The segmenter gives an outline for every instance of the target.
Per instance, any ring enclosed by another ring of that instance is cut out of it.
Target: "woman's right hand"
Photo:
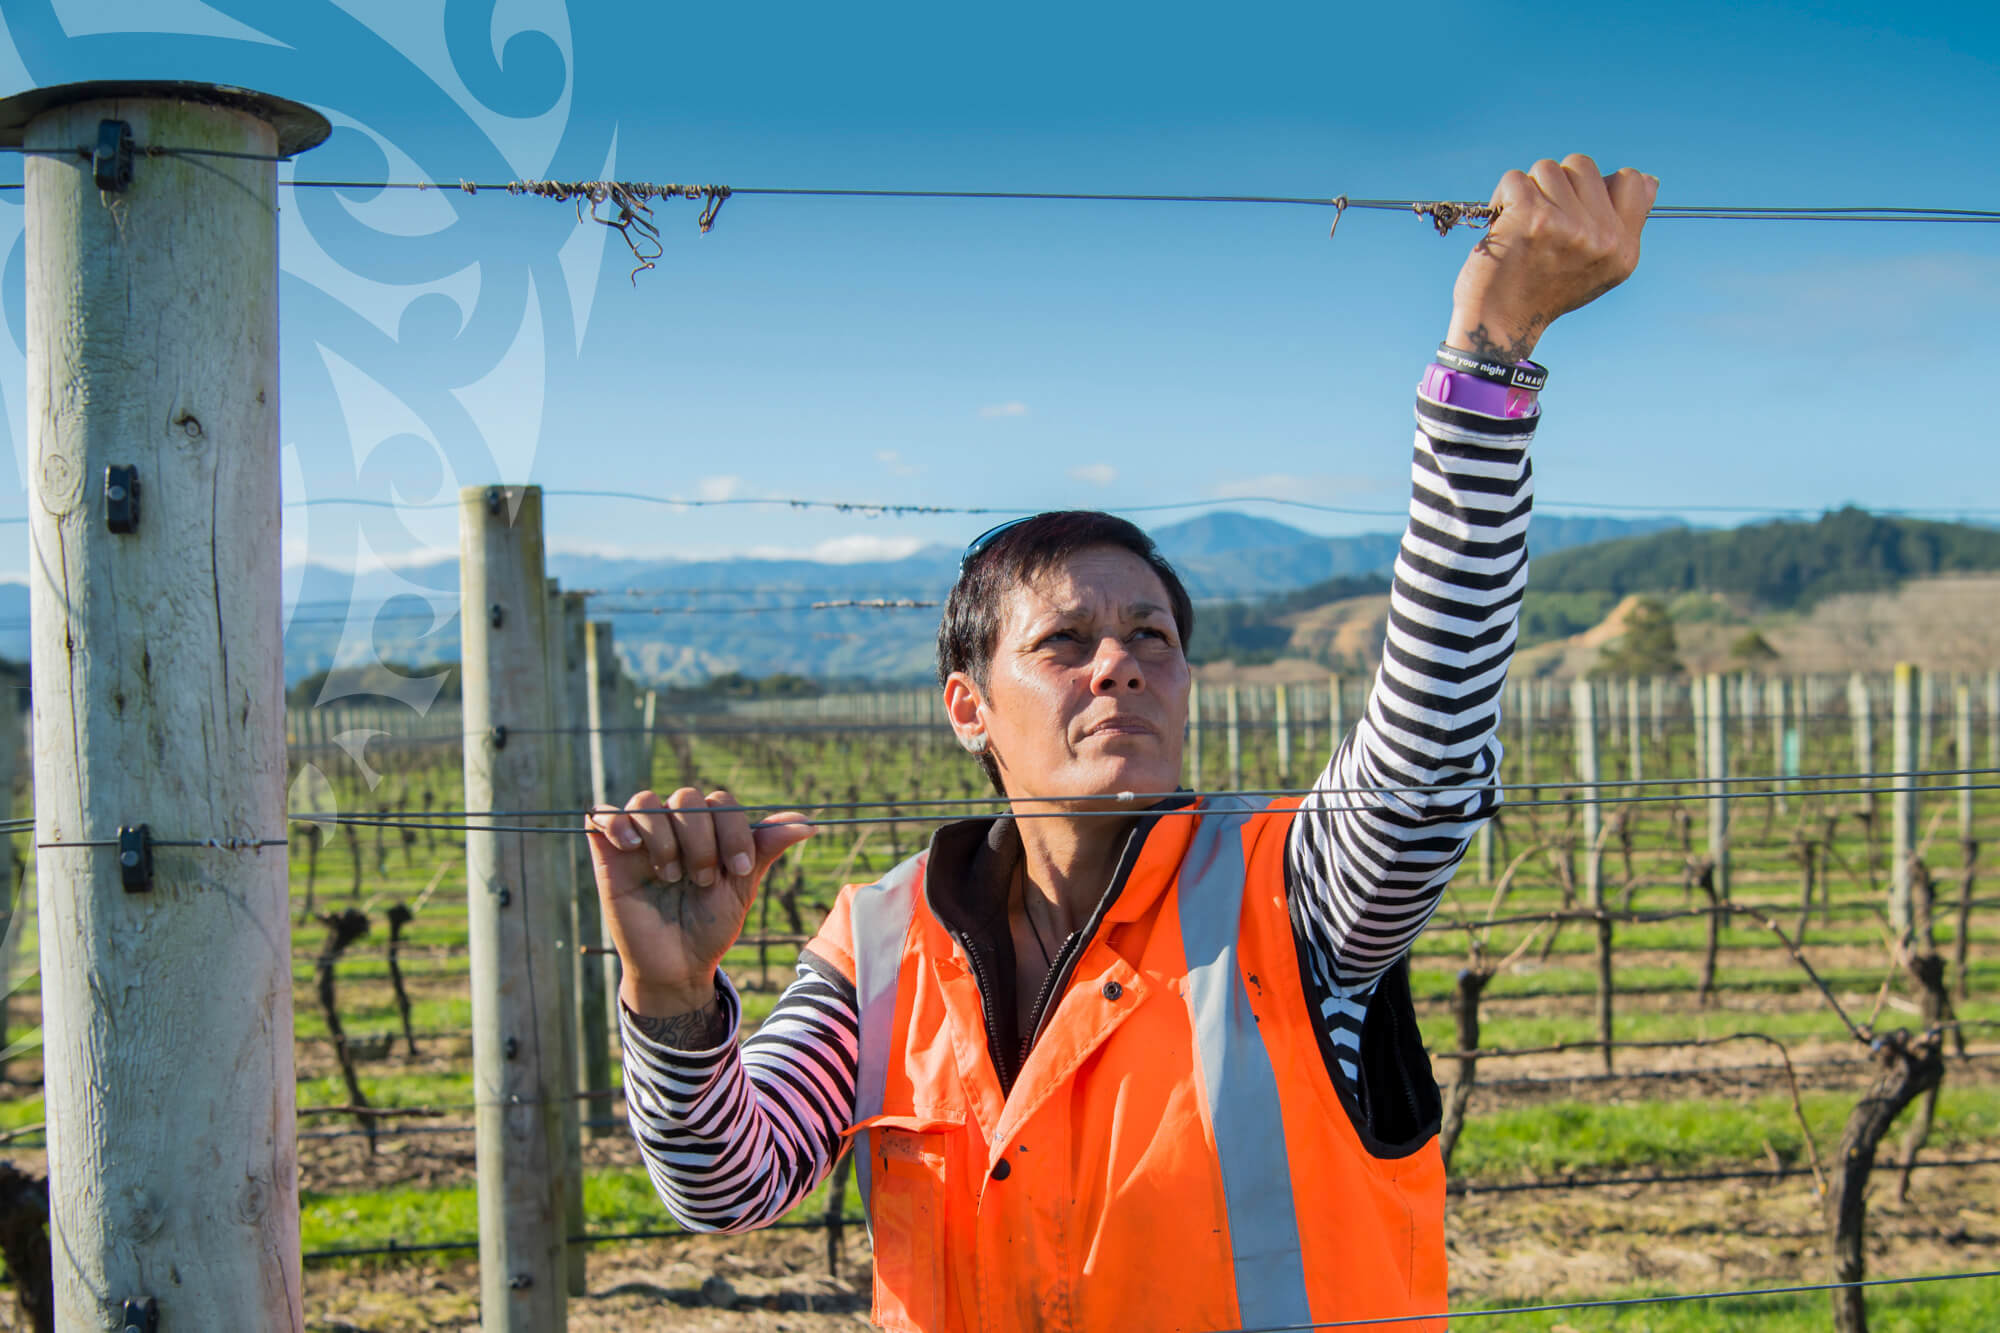
[[[590,850],[605,921],[623,965],[620,1000],[639,1016],[665,1018],[699,1011],[715,1003],[714,974],[721,959],[738,938],[759,884],[778,857],[816,832],[802,812],[769,815],[755,829],[730,793],[682,788],[664,801],[651,790],[633,795],[623,810],[599,805],[587,817]]]

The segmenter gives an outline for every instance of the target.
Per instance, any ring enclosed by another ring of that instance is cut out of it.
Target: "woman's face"
[[[956,672],[946,686],[947,709],[960,736],[985,735],[1010,795],[1023,796],[1173,791],[1179,784],[1190,674],[1165,586],[1145,561],[1119,546],[1086,548],[1036,581],[1016,586],[1006,594],[985,690]]]

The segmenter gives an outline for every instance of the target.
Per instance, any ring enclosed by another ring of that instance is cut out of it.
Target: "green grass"
[[[1487,1333],[1546,1333],[1567,1329],[1582,1333],[1823,1333],[1831,1326],[1831,1293],[1812,1293],[1638,1306],[1619,1309],[1589,1309],[1484,1317],[1454,1325]],[[1960,1333],[2000,1327],[2000,1278],[1869,1289],[1867,1300],[1871,1333]],[[1680,1294],[1670,1287],[1634,1286],[1606,1292],[1552,1296],[1538,1304],[1553,1304],[1565,1299],[1613,1299]],[[1497,1310],[1526,1302],[1472,1304],[1460,1308]],[[1827,1280],[1817,1273],[1801,1275],[1802,1284]],[[1742,1287],[1795,1285],[1788,1282],[1744,1283]],[[1731,1284],[1715,1284],[1714,1289],[1740,1289]]]
[[[307,1191],[301,1201],[302,1246],[305,1252],[396,1245],[444,1244],[476,1238],[478,1230],[476,1189],[469,1183],[438,1188],[400,1186],[382,1190],[334,1193]],[[584,1201],[587,1233],[597,1235],[628,1231],[678,1229],[655,1193],[643,1167],[611,1167],[592,1170],[584,1178]],[[786,1216],[813,1220],[823,1216],[829,1185],[821,1184]],[[851,1173],[844,1195],[847,1216],[858,1216],[862,1206]]]
[[[1454,1171],[1468,1179],[1492,1182],[1531,1179],[1574,1172],[1689,1171],[1764,1161],[1766,1143],[1786,1165],[1806,1162],[1804,1142],[1788,1096],[1780,1094],[1731,1101],[1713,1098],[1648,1101],[1632,1104],[1563,1101],[1477,1113],[1477,1100],[1453,1159]],[[2000,1132],[2000,1087],[1953,1084],[1946,1080],[1926,1148],[1928,1154],[1993,1145]],[[1824,1166],[1833,1153],[1855,1100],[1852,1095],[1806,1091],[1800,1097]]]
[[[1774,1010],[1746,1007],[1702,1009],[1695,1006],[1691,993],[1685,1006],[1667,1011],[1614,1011],[1614,1040],[1684,1040],[1750,1032],[1763,1032],[1790,1044],[1806,1040],[1851,1041],[1836,1014],[1822,1006],[1805,1009]],[[1480,1038],[1482,1047],[1514,1048],[1596,1040],[1596,1024],[1587,999],[1565,1001],[1566,1012],[1523,1012],[1521,1006],[1482,1006]],[[1446,1013],[1419,1014],[1419,1028],[1427,1047],[1434,1052],[1456,1050],[1456,1021]],[[1974,1000],[1958,1005],[1959,1019],[1968,1022],[2000,1021],[2000,1000]],[[1887,1009],[1875,1020],[1879,1030],[1920,1027],[1915,1016]],[[1849,1006],[1856,1022],[1866,1018],[1867,1005]],[[1643,1053],[1628,1053],[1618,1058],[1628,1061],[1645,1061]],[[1504,1066],[1482,1065],[1482,1072],[1494,1073]],[[1754,997],[1736,996],[1738,1005],[1754,1001]]]

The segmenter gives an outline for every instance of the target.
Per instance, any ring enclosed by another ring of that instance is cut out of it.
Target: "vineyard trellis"
[[[608,626],[545,580],[535,487],[474,487],[462,496],[464,705],[326,703],[278,723],[275,381],[247,395],[220,367],[276,365],[272,264],[246,264],[249,290],[212,303],[257,314],[243,347],[173,300],[129,303],[89,261],[128,226],[220,228],[241,247],[190,244],[186,253],[270,251],[276,162],[327,128],[304,108],[212,89],[208,101],[154,90],[122,103],[140,124],[215,138],[158,151],[119,210],[83,206],[131,188],[114,134],[82,170],[74,150],[98,103],[44,106],[27,143],[31,245],[67,244],[67,259],[34,268],[31,303],[70,295],[109,322],[64,354],[102,358],[141,310],[150,341],[190,348],[174,402],[103,395],[74,417],[37,421],[35,544],[69,578],[143,590],[144,608],[36,593],[35,851],[38,912],[9,917],[38,934],[47,966],[44,1145],[83,1164],[50,1200],[66,1264],[50,1281],[71,1323],[95,1318],[108,1298],[146,1320],[162,1263],[172,1266],[181,1325],[296,1326],[300,1263],[478,1248],[488,1327],[561,1328],[590,1244],[681,1234],[667,1227],[590,1228],[582,1133],[616,1126],[615,983],[577,843],[584,808],[639,788],[720,787],[823,813],[824,837],[772,877],[756,931],[731,952],[753,1017],[763,1012],[838,882],[880,873],[945,818],[991,808],[926,693],[867,694],[669,714],[619,666]],[[1986,1171],[1996,1159],[1940,1132],[1940,1088],[1974,1080],[2000,1050],[1978,1036],[1995,1026],[1992,903],[1976,895],[1982,827],[2000,806],[2000,672],[1984,678],[1987,764],[1974,764],[1975,681],[1954,681],[1949,736],[1935,676],[1904,666],[1889,679],[1712,675],[1698,682],[1516,682],[1508,702],[1512,802],[1482,832],[1460,886],[1414,955],[1413,976],[1434,1057],[1447,1075],[1454,1193],[1467,1202],[1518,1191],[1656,1189],[1717,1180],[1816,1181],[1835,1281],[1540,1304],[1548,1310],[1830,1291],[1841,1327],[1860,1327],[1871,1287],[1988,1280],[1987,1270],[1866,1278],[1867,1188],[1877,1153],[1907,1112],[1898,1186]],[[1648,1171],[1467,1166],[1492,1061],[1543,1061],[1506,1091],[1530,1099],[1589,1080],[1750,1077],[1751,1063],[1630,1067],[1625,1055],[1707,1055],[1737,1043],[1776,1050],[1799,1147],[1790,1162],[1766,1133],[1767,1166]],[[300,1116],[353,1119],[306,1142],[393,1141],[473,1133],[477,1235],[304,1247],[290,1169]],[[1189,789],[1294,792],[1365,701],[1365,680],[1338,677],[1277,687],[1198,687],[1191,702]],[[825,1230],[836,1269],[851,1216],[843,1175],[781,1228]],[[180,1172],[170,1198],[150,1170],[186,1147],[193,1107],[210,1115],[200,1146],[226,1168]],[[1515,978],[1559,973],[1587,925],[1589,986],[1514,986]],[[321,1009],[295,1029],[283,969],[304,964]],[[1732,985],[1787,1000],[1747,1027],[1724,1002]],[[1844,1105],[1838,1147],[1822,1153],[1810,1095]],[[320,861],[347,862],[344,905],[315,904]],[[238,484],[215,440],[251,442],[258,485]],[[1550,1006],[1540,1029],[1493,1010],[1588,997],[1587,1016]],[[294,1059],[319,1083],[344,1102],[293,1105]],[[1622,1000],[1680,999],[1701,1031],[1673,1033],[1682,1012],[1637,1013]],[[296,958],[293,911],[329,932],[318,953]],[[1789,210],[1793,220],[1889,219],[1901,210]],[[361,948],[379,916],[388,929],[380,971]],[[288,885],[277,847],[303,864],[303,904]],[[61,321],[45,310],[29,321],[41,353]],[[189,571],[206,572],[208,599],[173,595]],[[435,891],[462,878],[469,908],[462,918]],[[185,294],[156,266],[119,277]],[[1885,704],[1893,757],[1881,768],[1874,725]],[[912,598],[844,599],[879,610],[921,609]],[[79,380],[128,368],[76,363],[61,372]],[[1412,201],[1261,200],[1337,207]],[[141,464],[106,450],[150,440]],[[1822,969],[1808,949],[1838,953],[1846,970]],[[416,1123],[469,1111],[470,1127]],[[91,660],[66,674],[79,633]],[[1939,835],[1956,814],[1957,859]],[[166,501],[173,523],[142,520]]]
[[[1881,765],[1873,722],[1897,681],[1733,679],[1558,687],[1536,680],[1510,686],[1505,807],[1478,843],[1418,952],[1413,973],[1446,1100],[1449,1147],[1477,1137],[1482,1096],[1554,1096],[1586,1079],[1758,1086],[1779,1077],[1800,1136],[1799,1159],[1685,1170],[1566,1170],[1516,1180],[1454,1174],[1449,1190],[1462,1201],[1556,1191],[1671,1189],[1715,1181],[1831,1180],[1832,1146],[1816,1142],[1800,1097],[1838,1091],[1890,1064],[1985,1069],[2000,1049],[1974,1039],[1935,995],[1947,976],[1960,1003],[1991,992],[2000,975],[1969,943],[2000,903],[1976,896],[1979,821],[2000,809],[1990,680],[1949,690],[1953,725],[1923,730],[1925,687],[1890,722],[1898,767]],[[766,1008],[838,881],[878,873],[943,821],[995,808],[953,746],[928,691],[729,703],[707,712],[669,712],[624,674],[605,625],[575,596],[549,601],[551,619],[577,628],[581,655],[551,649],[545,661],[583,696],[582,719],[510,730],[508,745],[535,735],[578,762],[547,765],[560,780],[536,800],[463,799],[464,754],[493,744],[495,723],[444,701],[420,715],[406,705],[349,697],[289,713],[292,856],[304,873],[302,919],[321,914],[345,939],[324,970],[341,970],[344,1002],[384,1022],[374,1033],[328,1010],[324,1039],[356,1078],[340,1101],[299,1106],[308,1123],[347,1117],[353,1127],[306,1130],[305,1143],[467,1135],[479,1099],[407,1101],[392,1089],[420,1036],[428,1058],[459,1062],[479,1045],[471,1025],[413,1022],[412,1007],[468,979],[463,934],[439,941],[440,888],[478,837],[576,850],[582,811],[598,796],[641,787],[729,786],[757,813],[801,804],[825,824],[830,843],[775,869],[756,923],[729,959],[753,1010]],[[1346,675],[1278,687],[1202,686],[1194,730],[1243,790],[1281,793],[1306,779],[1294,760],[1322,752],[1360,706],[1365,680]],[[1795,1055],[1796,1034],[1757,1028],[1695,1037],[1620,1036],[1618,1005],[1661,996],[1715,1014],[1734,991],[1782,996],[1810,992],[1847,1030],[1855,1056]],[[1588,1031],[1549,1042],[1480,1042],[1480,1013],[1571,1002],[1589,1002]],[[618,1132],[613,1024],[602,1022],[605,1066],[575,1072],[563,1136]],[[1911,875],[1913,938],[1928,938],[1941,911],[1957,949],[1943,967],[1892,966],[1894,865],[1905,858],[1922,869]],[[311,1264],[459,1251],[480,1238],[405,1239],[387,1235],[375,1244],[309,1247]],[[1997,1161],[1981,1151],[1925,1152],[1915,1135],[1892,1160],[1904,1189],[1914,1173],[1979,1173]],[[668,1227],[593,1227],[574,1213],[548,1233],[572,1255],[599,1244],[680,1234]],[[1882,963],[1817,971],[1804,951],[1819,942],[1848,954],[1870,932]],[[1581,929],[1594,962],[1580,985],[1539,983]],[[1595,1067],[1496,1079],[1490,1066],[1578,1054],[1595,1057]],[[1643,1057],[1710,1055],[1736,1043],[1777,1051],[1775,1059],[1654,1066]],[[570,854],[552,850],[544,873],[581,907],[592,900]],[[574,917],[548,929],[570,940],[576,969],[609,953]],[[860,1223],[837,1198],[786,1225],[835,1232]],[[1914,1004],[1926,1025],[1906,1039],[1878,1021],[1891,999]],[[1781,693],[1795,702],[1769,734],[1743,700]],[[327,855],[345,903],[314,914],[314,878]],[[379,966],[363,963],[358,918],[389,928]],[[1958,815],[1960,865],[1938,865],[1941,828]],[[1924,820],[1879,820],[1879,804],[1907,795]],[[1653,977],[1646,964],[1664,954],[1694,962]],[[1189,785],[1202,784],[1203,747],[1189,746]],[[1718,857],[1734,871],[1725,897],[1711,870]],[[1854,1016],[1837,995],[1873,995]],[[1984,765],[1970,747],[1987,721]],[[586,1030],[572,1017],[573,1047],[584,1050]],[[1608,734],[1594,773],[1588,751]]]

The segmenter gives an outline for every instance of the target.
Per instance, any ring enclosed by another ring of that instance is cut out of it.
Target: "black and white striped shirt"
[[[1526,450],[1537,419],[1503,420],[1448,408],[1419,397],[1410,521],[1396,561],[1384,658],[1363,715],[1336,751],[1290,829],[1287,890],[1309,991],[1334,1060],[1334,1078],[1352,1090],[1358,1080],[1361,1027],[1379,978],[1404,954],[1430,917],[1478,824],[1499,804],[1498,705],[1526,576],[1531,474]],[[675,1051],[652,1042],[623,1016],[625,1083],[631,1126],[652,1180],[675,1220],[695,1231],[737,1231],[770,1223],[795,1205],[830,1171],[853,1113],[858,1021],[852,988],[804,964],[767,1021],[739,1050],[735,1038],[741,1005],[725,976],[718,985],[731,1037],[713,1051]]]

